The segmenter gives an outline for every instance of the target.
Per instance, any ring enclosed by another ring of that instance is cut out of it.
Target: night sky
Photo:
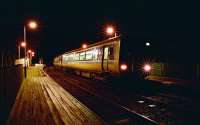
[[[198,52],[200,48],[200,29],[200,24],[199,11],[200,13],[199,3],[192,1],[161,1],[139,0],[131,0],[127,1],[123,0],[117,0],[113,1],[107,0],[93,0],[89,1],[83,0],[78,1],[60,0],[1,0],[0,5],[0,39],[1,47],[0,45],[1,52],[6,52],[16,54],[17,52],[17,45],[23,38],[23,25],[30,19],[35,19],[39,22],[39,27],[35,32],[27,30],[27,38],[30,45],[36,52],[37,58],[42,57],[46,63],[50,62],[53,57],[66,51],[75,48],[80,47],[82,43],[90,43],[107,38],[106,34],[104,32],[106,25],[113,25],[117,30],[118,34],[138,35],[143,36],[148,36],[153,44],[161,45],[178,52],[180,54],[186,55],[186,58],[195,56],[194,61],[198,56]]]

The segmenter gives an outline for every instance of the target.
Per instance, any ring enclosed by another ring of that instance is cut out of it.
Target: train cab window
[[[85,60],[85,52],[81,52],[80,55],[80,60]]]
[[[108,59],[108,53],[109,55],[108,49],[110,48],[106,47],[104,49],[104,59]]]
[[[112,60],[114,59],[114,49],[115,48],[111,47],[109,49],[109,59]]]

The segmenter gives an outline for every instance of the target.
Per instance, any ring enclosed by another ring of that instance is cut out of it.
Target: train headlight
[[[150,72],[152,68],[151,65],[147,64],[145,64],[143,68],[145,72]]]
[[[120,69],[124,71],[127,70],[127,65],[125,64],[121,64],[120,67]]]

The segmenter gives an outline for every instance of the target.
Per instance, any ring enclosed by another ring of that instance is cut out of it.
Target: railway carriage
[[[144,71],[149,72],[150,68],[151,70],[150,64],[147,70],[141,70],[141,64],[145,63],[143,62],[137,57],[137,58],[133,56],[132,51],[130,48],[130,44],[126,44],[131,41],[126,40],[119,36],[117,37],[109,38],[109,39],[95,43],[90,45],[85,48],[81,48],[70,51],[63,54],[55,58],[54,59],[54,65],[60,67],[64,68],[66,70],[75,72],[76,74],[83,75],[89,77],[95,77],[100,75],[119,76],[134,75],[139,74],[141,74],[136,77],[141,76],[143,77],[144,73]],[[143,56],[143,54],[141,55],[139,56]]]

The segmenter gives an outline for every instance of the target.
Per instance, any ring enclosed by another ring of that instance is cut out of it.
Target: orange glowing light
[[[29,50],[28,49],[28,53],[31,53],[33,51]]]
[[[123,70],[127,70],[127,65],[125,64],[121,64],[120,69]]]
[[[36,29],[37,27],[37,23],[34,21],[30,21],[28,24],[28,26],[32,29]]]
[[[114,28],[112,27],[108,27],[106,31],[106,32],[110,35],[114,33]]]
[[[24,42],[22,42],[21,45],[22,47],[26,47],[26,43]]]
[[[86,49],[84,48],[87,48],[87,44],[83,44],[82,47],[82,48]]]

